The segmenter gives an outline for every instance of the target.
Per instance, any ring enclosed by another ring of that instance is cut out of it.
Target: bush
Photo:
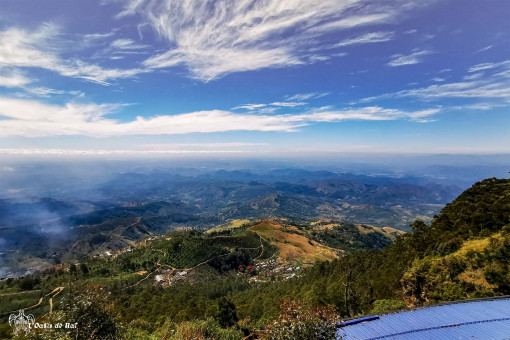
[[[24,278],[19,282],[19,286],[21,290],[33,290],[34,288],[39,282],[38,280],[35,280],[31,278]]]
[[[55,311],[51,314],[48,314],[37,322],[55,324],[76,323],[76,328],[33,328],[31,332],[19,338],[24,339],[40,340],[45,339],[78,339],[101,340],[111,340],[124,339],[121,329],[116,322],[113,313],[113,307],[109,300],[109,294],[105,292],[104,288],[98,286],[90,285],[83,291],[66,288],[67,292],[62,301],[60,310]]]
[[[380,300],[376,300],[373,304],[373,308],[370,312],[375,314],[390,311],[406,308],[406,304],[402,301],[398,300],[384,299]]]
[[[167,339],[184,340],[204,340],[208,339],[223,340],[240,340],[245,336],[240,330],[234,329],[223,329],[214,319],[210,318],[209,319],[183,322],[175,325],[175,330],[171,331],[172,334]]]
[[[223,328],[231,327],[237,323],[238,319],[235,305],[224,297],[218,301],[218,313],[217,318],[220,325]]]
[[[293,301],[285,301],[281,307],[281,313],[277,320],[271,325],[266,328],[265,338],[277,340],[297,340],[320,339],[335,339],[336,328],[339,318],[333,306],[322,307],[318,307],[311,309],[304,309],[300,303]]]

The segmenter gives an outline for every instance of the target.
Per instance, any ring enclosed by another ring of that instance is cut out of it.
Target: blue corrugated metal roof
[[[510,339],[510,298],[504,299],[458,303],[400,312],[392,314],[382,315],[376,320],[344,327],[337,329],[337,339],[349,340],[354,339],[359,340],[394,339],[398,340],[441,339]]]

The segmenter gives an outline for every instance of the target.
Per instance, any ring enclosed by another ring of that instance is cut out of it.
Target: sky
[[[493,154],[510,152],[510,1],[504,0],[187,0],[1,0],[0,5],[0,155],[103,155],[248,154],[253,155],[331,152],[360,153],[426,153]]]

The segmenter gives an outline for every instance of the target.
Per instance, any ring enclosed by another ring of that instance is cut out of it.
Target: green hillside
[[[442,301],[510,294],[510,179],[487,179],[474,185],[445,207],[428,225],[418,220],[412,224],[413,233],[403,234],[391,228],[380,228],[337,221],[324,220],[306,224],[292,224],[283,220],[273,221],[235,222],[207,233],[188,230],[162,235],[153,235],[116,253],[101,253],[83,260],[78,264],[64,265],[33,276],[14,280],[3,280],[0,284],[2,335],[9,336],[10,328],[6,323],[7,312],[28,306],[36,306],[29,310],[41,321],[79,318],[84,326],[78,331],[70,331],[71,338],[90,337],[88,325],[92,320],[99,320],[97,333],[115,339],[241,339],[247,336],[275,339],[292,325],[308,320],[303,327],[308,330],[332,323],[339,318]],[[56,330],[39,330],[30,337],[65,338],[65,334]],[[58,287],[64,287],[61,292],[47,295]]]

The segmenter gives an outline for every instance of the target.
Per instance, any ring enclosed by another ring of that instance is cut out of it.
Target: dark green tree
[[[80,265],[80,269],[81,271],[84,275],[88,275],[89,274],[89,270],[87,265],[85,263],[81,263]]]
[[[238,320],[236,308],[233,302],[224,297],[222,297],[218,302],[218,312],[217,319],[221,327],[224,328],[230,327],[236,324]]]

